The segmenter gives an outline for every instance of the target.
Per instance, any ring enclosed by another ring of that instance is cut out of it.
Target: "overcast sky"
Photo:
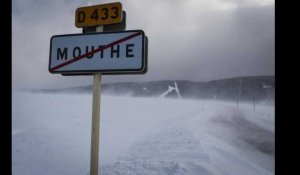
[[[70,76],[66,77],[59,74],[50,74],[48,71],[50,39],[52,35],[82,33],[81,29],[75,27],[75,11],[78,7],[113,2],[121,2],[127,16],[127,30],[142,29],[149,38],[148,63],[148,72],[144,75],[103,75],[103,83],[113,82],[136,81],[171,80],[182,80],[205,81],[239,76],[260,75],[274,75],[275,58],[274,19],[274,0],[123,0],[119,1],[97,0],[12,0],[12,71],[13,89],[26,88],[56,88],[88,85],[92,84],[92,76]]]

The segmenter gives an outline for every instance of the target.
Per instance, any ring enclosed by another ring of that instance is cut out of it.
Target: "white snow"
[[[230,102],[207,100],[196,100],[126,97],[110,96],[102,94],[101,98],[100,135],[100,174],[115,175],[119,174],[123,175],[128,174],[135,175],[139,174],[148,175],[259,175],[274,175],[274,106],[261,105],[257,104],[254,112],[252,103],[240,103],[238,109],[235,103]],[[92,100],[91,94],[43,94],[20,92],[12,92],[12,170],[14,175],[85,175],[89,174]]]

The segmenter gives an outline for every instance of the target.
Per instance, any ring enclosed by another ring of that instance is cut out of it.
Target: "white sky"
[[[170,79],[175,80],[179,79],[183,80],[204,81],[238,76],[259,75],[274,75],[275,64],[274,51],[275,42],[274,35],[274,0],[143,0],[125,0],[117,1],[95,0],[12,0],[12,72],[13,88],[51,88],[79,86],[92,84],[92,76],[67,77],[56,74],[50,74],[48,70],[50,39],[52,35],[82,33],[81,29],[75,27],[75,10],[79,7],[111,2],[121,2],[127,15],[126,30],[143,29],[149,38],[148,71],[145,75],[103,75],[103,82],[146,81]]]

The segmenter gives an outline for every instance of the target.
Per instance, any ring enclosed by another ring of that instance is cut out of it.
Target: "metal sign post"
[[[101,73],[96,73],[92,76],[94,77],[93,82],[93,97],[92,116],[92,120],[91,139],[91,146],[90,165],[90,175],[98,175],[99,154],[99,150],[100,122],[100,113],[101,93]],[[96,28],[96,32],[102,32],[103,30],[103,26],[97,26]],[[83,33],[94,32],[92,31],[84,31]]]
[[[98,175],[99,147],[100,124],[100,113],[101,93],[101,75],[100,73],[96,73],[95,75],[94,73],[93,88],[93,97],[92,116],[92,121],[91,140],[91,147],[90,166],[90,174],[93,175]]]
[[[90,175],[98,175],[99,155],[99,149],[100,129],[100,113],[101,93],[101,73],[94,73],[93,76],[93,92],[92,117],[91,138],[91,145],[90,166]],[[91,30],[87,30],[87,28],[83,28],[83,33],[102,32],[103,30],[103,26],[98,26]]]

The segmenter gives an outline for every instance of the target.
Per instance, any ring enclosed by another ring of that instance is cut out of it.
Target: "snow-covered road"
[[[241,103],[237,109],[235,103],[218,101],[184,100],[153,98],[122,97],[102,95],[101,103],[100,142],[100,174],[115,175],[119,174],[168,175],[236,175],[240,174],[247,175],[268,175],[274,174],[274,106],[258,105],[254,112],[251,104]],[[88,94],[41,94],[13,92],[12,145],[12,169],[14,175],[51,175],[55,174],[74,175],[87,175],[89,171],[92,96]]]

